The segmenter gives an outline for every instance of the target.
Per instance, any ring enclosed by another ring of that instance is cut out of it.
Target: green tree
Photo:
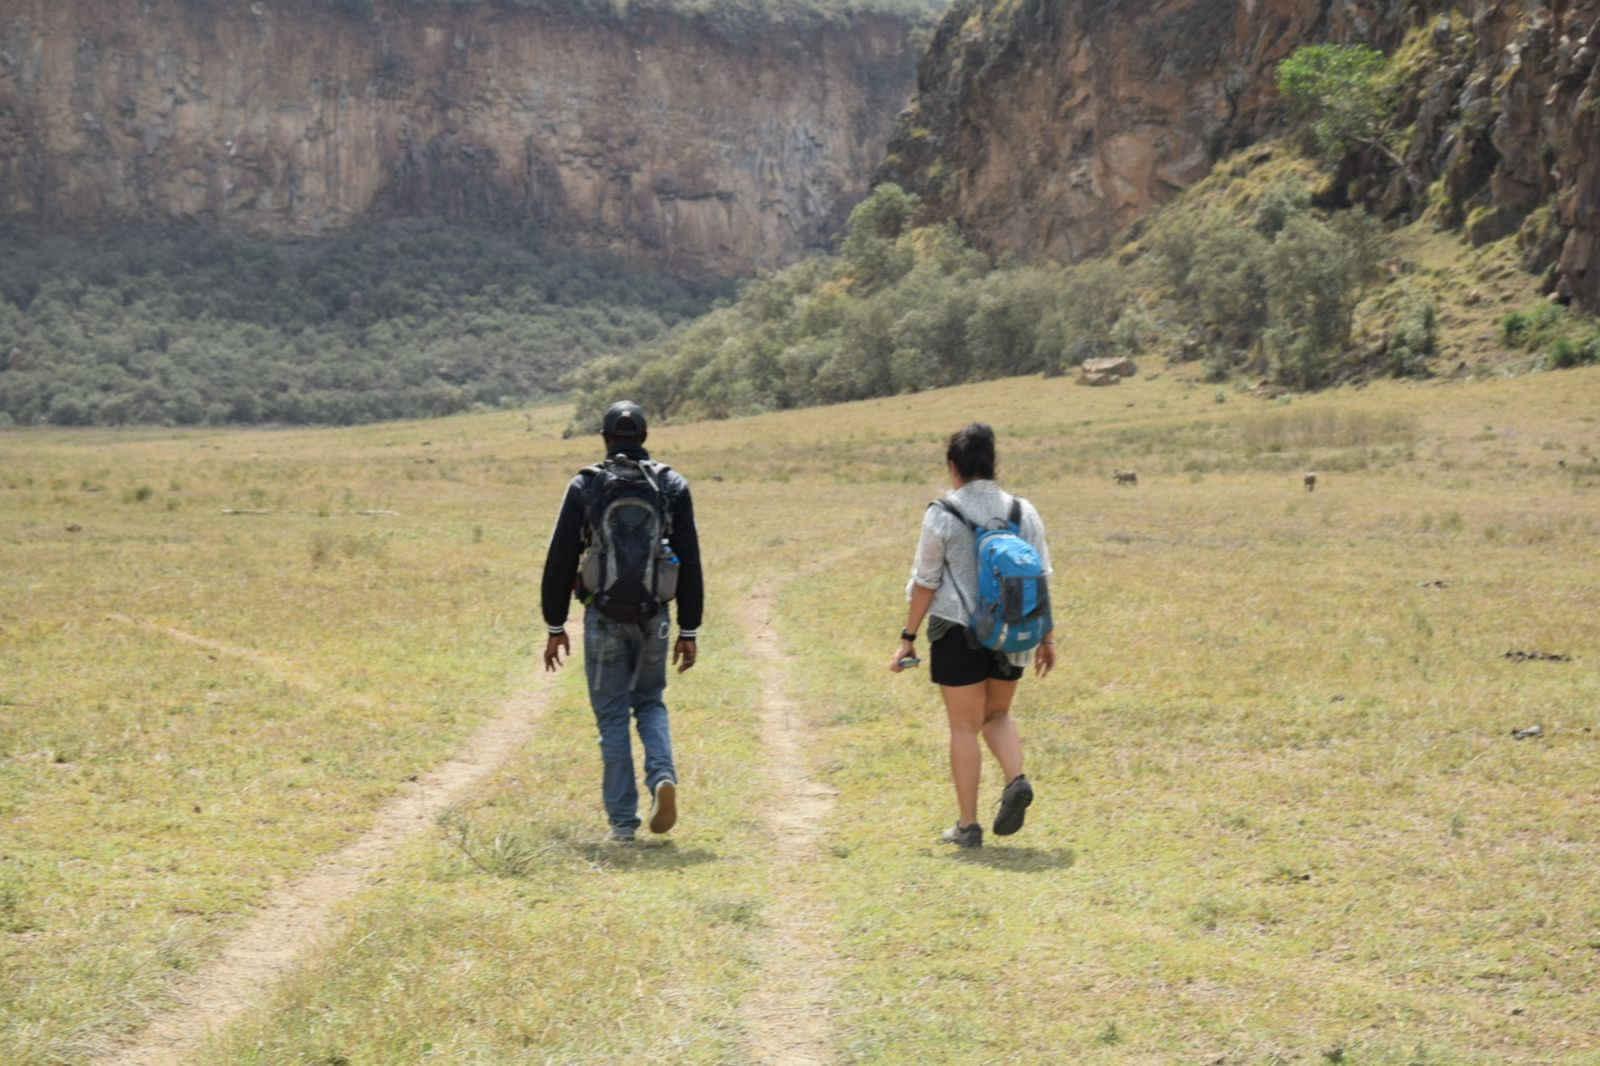
[[[1364,280],[1362,264],[1349,243],[1331,227],[1306,214],[1290,220],[1273,243],[1267,258],[1267,300],[1270,322],[1266,336],[1275,359],[1278,380],[1285,385],[1305,389],[1325,385],[1332,371],[1332,357],[1349,341],[1353,312]]]
[[[1330,162],[1359,147],[1377,150],[1398,165],[1400,161],[1392,145],[1391,119],[1393,112],[1384,77],[1390,61],[1382,54],[1364,45],[1319,44],[1302,47],[1277,66],[1277,87],[1291,118],[1304,122],[1318,151]]]
[[[883,183],[874,188],[867,198],[853,209],[847,221],[847,235],[841,248],[842,257],[857,270],[858,288],[870,292],[897,281],[914,266],[914,252],[900,241],[921,208],[921,200],[893,183]]]
[[[1123,312],[1127,288],[1127,277],[1122,267],[1107,258],[1087,260],[1068,271],[1060,299],[1064,343],[1059,368],[1081,365],[1085,360],[1105,356],[1114,349],[1113,331]]]
[[[1254,345],[1267,321],[1267,282],[1269,241],[1257,231],[1239,227],[1227,219],[1217,218],[1210,221],[1197,237],[1186,288],[1194,294],[1195,307],[1211,342],[1235,351],[1242,351]]]

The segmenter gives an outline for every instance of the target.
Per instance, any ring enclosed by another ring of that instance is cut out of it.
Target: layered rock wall
[[[915,77],[906,21],[879,16],[797,25],[739,25],[653,12],[604,19],[536,12],[517,7],[378,0],[372,5],[313,0],[7,0],[0,14],[0,213],[88,223],[115,217],[198,217],[276,237],[316,234],[376,217],[428,213],[541,226],[588,245],[622,252],[683,273],[735,274],[786,263],[823,242],[866,185]]]

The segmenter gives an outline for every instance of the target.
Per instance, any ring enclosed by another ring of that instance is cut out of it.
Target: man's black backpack
[[[636,623],[649,618],[675,595],[679,561],[671,545],[671,506],[662,487],[667,466],[650,460],[635,460],[619,454],[583,470],[587,525],[585,550],[580,567],[579,598],[617,622]]]

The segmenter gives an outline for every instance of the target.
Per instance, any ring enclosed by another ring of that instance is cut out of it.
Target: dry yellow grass
[[[836,1062],[1596,1062],[1589,996],[1600,977],[1599,758],[1600,534],[1600,370],[1467,383],[1386,385],[1270,404],[1160,373],[1100,391],[1035,378],[723,423],[658,428],[651,445],[692,477],[714,585],[701,665],[670,688],[684,774],[684,822],[671,845],[621,852],[601,847],[592,728],[576,671],[559,677],[545,724],[472,804],[407,848],[349,908],[349,930],[197,1062],[760,1062],[738,1008],[759,984],[778,913],[820,903],[834,982],[826,1024]],[[0,938],[0,1058],[21,1063],[80,1061],[160,1005],[170,974],[199,967],[266,894],[360,831],[408,776],[438,761],[513,693],[535,685],[536,581],[552,506],[593,442],[559,440],[562,410],[322,433],[0,435]],[[1039,797],[1020,836],[959,856],[931,843],[951,815],[941,714],[926,677],[887,674],[917,520],[940,485],[943,436],[974,417],[998,427],[1004,480],[1038,503],[1052,531],[1063,664],[1053,678],[1024,684],[1019,709]],[[759,805],[780,802],[761,739],[759,658],[779,654],[808,738],[802,769],[834,793],[822,860],[782,877]],[[777,595],[777,647],[735,620],[756,587]],[[1566,662],[1506,659],[1515,651],[1570,655]],[[1111,482],[1117,467],[1139,470],[1135,490]]]

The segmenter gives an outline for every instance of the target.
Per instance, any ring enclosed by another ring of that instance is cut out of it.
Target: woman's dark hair
[[[972,423],[952,435],[948,441],[946,457],[949,462],[954,463],[957,471],[963,480],[991,479],[995,477],[996,456],[994,431],[987,423]]]

